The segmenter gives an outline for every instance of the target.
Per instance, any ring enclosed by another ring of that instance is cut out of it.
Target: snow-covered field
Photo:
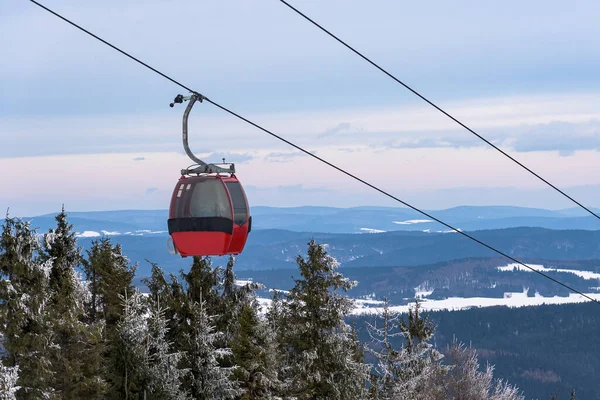
[[[523,292],[506,292],[502,298],[470,297],[451,297],[440,300],[435,300],[426,298],[433,293],[433,289],[424,283],[415,288],[415,298],[418,298],[424,311],[454,310],[464,310],[475,307],[490,307],[494,306],[519,307],[546,305],[555,305],[587,302],[591,301],[582,295],[571,293],[568,297],[560,296],[545,297],[536,292],[533,296],[529,296],[529,288],[523,288]],[[351,314],[357,315],[368,314],[378,314],[383,312],[383,302],[374,299],[375,293],[366,299],[353,299],[355,306]],[[528,264],[531,268],[543,272],[551,272],[570,273],[586,279],[600,281],[600,273],[589,271],[556,268]],[[515,270],[532,271],[519,264],[509,264],[505,266],[496,267],[500,271],[507,272]],[[397,306],[390,305],[390,310],[394,312],[406,313],[415,303]],[[588,289],[596,293],[586,293],[590,298],[600,301],[600,286],[592,286]],[[262,309],[265,313],[272,300],[267,298],[258,298]],[[269,289],[273,291],[278,289]]]
[[[463,310],[475,307],[490,307],[495,306],[518,307],[559,304],[578,303],[591,301],[578,294],[571,294],[567,297],[545,297],[536,293],[534,297],[528,297],[528,288],[521,293],[505,293],[504,298],[496,298],[474,297],[469,298],[453,297],[441,300],[435,300],[421,299],[422,310],[428,311],[447,310]],[[383,312],[383,307],[364,307],[359,302],[351,314],[355,315],[364,314],[377,314]],[[399,306],[391,306],[389,309],[395,312],[406,313],[414,304]],[[600,293],[591,293],[587,295],[596,300],[600,301]]]
[[[416,224],[433,222],[432,220],[424,219],[414,219],[416,220],[398,221],[393,221],[394,224],[403,225],[409,225]]]
[[[544,272],[554,272],[571,273],[583,278],[587,280],[590,279],[596,279],[600,281],[600,273],[594,273],[596,272],[578,270],[568,269],[564,269],[549,267],[545,267],[542,265],[530,264],[526,264],[531,268],[537,271]],[[503,271],[512,271],[516,269],[521,271],[534,272],[520,264],[513,263],[502,267],[498,267],[498,270]]]
[[[383,230],[368,228],[360,228],[361,231],[369,233],[384,233],[387,231]]]
[[[536,293],[534,297],[528,297],[528,289],[524,289],[522,293],[505,293],[504,298],[496,298],[474,297],[467,298],[459,297],[452,297],[441,300],[420,299],[421,309],[425,311],[456,310],[464,310],[472,308],[499,306],[504,306],[513,308],[520,307],[544,305],[554,305],[576,303],[588,302],[591,301],[578,294],[571,294],[567,297],[554,296],[552,297],[545,297]],[[354,299],[355,307],[350,314],[356,315],[373,314],[381,314],[384,310],[382,301],[358,299]],[[407,305],[395,306],[391,305],[389,308],[391,312],[407,313],[410,307],[414,307],[414,303]],[[271,299],[267,298],[257,298],[263,312],[266,312],[271,303]],[[589,293],[587,295],[596,300],[600,301],[600,293]]]
[[[94,231],[85,231],[82,233],[76,232],[75,236],[79,238],[85,238],[107,236],[115,236],[122,235],[137,236],[141,236],[153,234],[157,234],[166,233],[167,231],[138,230],[131,232],[126,232],[122,233],[117,231],[109,231],[101,230],[100,232]]]

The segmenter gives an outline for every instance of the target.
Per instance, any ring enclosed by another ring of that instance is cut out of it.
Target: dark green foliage
[[[75,270],[82,263],[81,249],[77,246],[75,234],[72,230],[73,226],[67,223],[67,216],[63,208],[61,213],[56,216],[57,225],[55,229],[50,229],[48,233],[44,236],[44,251],[41,255],[43,261],[49,261],[52,266],[50,273],[49,279],[50,293],[51,291],[50,301],[52,309],[59,316],[64,316],[73,313],[77,306],[77,292]]]
[[[425,341],[427,341],[432,337],[435,330],[435,326],[431,322],[427,316],[420,316],[420,303],[416,299],[414,308],[410,308],[408,314],[408,321],[406,322],[403,317],[400,322],[400,329],[406,341],[406,347],[409,352],[413,350],[416,344]]]
[[[56,346],[52,352],[53,388],[62,399],[78,399],[84,397],[91,399],[101,396],[105,388],[103,380],[98,378],[103,345],[99,338],[99,324],[85,325],[84,306],[85,291],[76,272],[82,260],[81,250],[77,245],[76,238],[71,225],[67,223],[67,218],[64,209],[56,217],[57,227],[44,235],[42,259],[51,265],[49,284],[49,316]]]
[[[275,343],[266,321],[261,321],[255,304],[242,304],[237,324],[237,328],[233,337],[232,343],[233,363],[237,366],[232,377],[239,382],[244,394],[239,398],[243,400],[260,399],[270,398],[278,392],[280,385],[277,375],[277,364]]]
[[[91,294],[91,301],[87,304],[89,319],[96,322],[100,319],[105,320],[108,338],[112,336],[115,327],[123,314],[123,308],[120,296],[126,295],[131,296],[134,291],[132,280],[136,271],[137,265],[132,266],[128,265],[128,260],[122,253],[120,244],[112,245],[109,238],[104,237],[99,240],[94,241],[91,249],[87,251],[88,257],[83,263]]]
[[[297,261],[302,278],[298,279],[283,304],[275,302],[273,315],[276,323],[280,325],[278,342],[283,356],[282,380],[287,394],[302,399],[359,399],[365,396],[364,392],[367,372],[363,364],[357,363],[351,351],[355,346],[350,328],[343,319],[350,311],[352,304],[348,298],[335,292],[338,289],[349,290],[354,284],[335,271],[338,263],[328,255],[324,248],[313,240],[308,243],[308,259],[298,256]]]
[[[187,295],[190,302],[206,302],[209,309],[214,309],[218,307],[219,301],[218,289],[219,277],[219,268],[212,269],[210,258],[206,257],[193,257],[193,263],[188,273],[181,273],[187,285]]]
[[[98,367],[97,374],[105,379],[108,386],[107,396],[111,398],[118,398],[125,393],[123,388],[127,387],[122,383],[122,373],[127,364],[126,353],[123,349],[117,327],[124,315],[123,297],[130,298],[134,295],[134,288],[132,282],[136,267],[128,265],[128,260],[123,254],[119,245],[112,245],[109,238],[103,238],[94,242],[92,248],[87,252],[88,257],[83,263],[86,278],[89,282],[90,301],[85,303],[86,315],[85,319],[89,325],[102,329],[102,336],[98,344],[102,350],[102,364]]]
[[[49,266],[41,261],[39,255],[40,247],[34,232],[27,223],[7,216],[4,223],[0,244],[0,321],[0,329],[4,338],[3,345],[8,352],[8,356],[3,362],[8,367],[19,366],[19,378],[17,384],[21,387],[17,394],[17,399],[41,399],[53,393],[51,384],[53,377],[51,361],[51,350],[53,343],[53,336],[48,315],[49,308],[47,301],[49,293]]]

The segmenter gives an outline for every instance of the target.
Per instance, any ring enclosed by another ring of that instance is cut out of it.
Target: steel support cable
[[[427,213],[368,182],[314,154],[257,124],[202,95],[129,54],[81,27],[73,22],[42,5],[34,0],[30,1],[56,16],[114,49],[179,86],[202,97],[207,102],[270,135],[346,175],[360,182],[369,187],[439,223],[460,234],[526,268],[587,299],[600,305],[600,301],[593,298],[586,294],[543,273],[529,266],[515,258],[491,246]]]
[[[457,119],[412,88],[406,84],[359,52],[332,33],[284,0],[279,0],[284,4],[304,18],[346,47],[385,74],[399,84],[403,86],[433,107],[471,133],[508,158],[530,173],[549,186],[595,217],[600,220],[600,216],[588,208],[542,177],[501,149]]]

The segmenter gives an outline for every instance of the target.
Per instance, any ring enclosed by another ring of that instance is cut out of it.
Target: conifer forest
[[[436,348],[432,339],[436,328],[416,302],[407,316],[387,311],[360,328],[346,320],[352,305],[345,292],[358,284],[338,273],[336,260],[328,254],[325,247],[313,240],[308,242],[305,254],[299,254],[296,260],[300,275],[290,292],[275,291],[269,305],[259,304],[256,294],[259,284],[236,282],[234,257],[224,266],[214,266],[209,258],[194,257],[188,270],[166,275],[159,265],[152,263],[152,275],[144,281],[150,293],[141,293],[133,283],[136,267],[124,255],[120,246],[105,237],[96,240],[84,254],[63,209],[56,217],[56,227],[44,233],[37,233],[28,222],[6,216],[0,243],[0,309],[2,344],[2,363],[0,377],[0,395],[2,399],[391,399],[517,400],[525,398],[518,387],[495,377],[493,365],[481,365],[477,353],[458,338],[445,348]],[[368,331],[368,340],[358,340],[358,328]]]

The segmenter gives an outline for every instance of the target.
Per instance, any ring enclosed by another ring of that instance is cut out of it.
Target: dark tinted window
[[[241,225],[245,223],[248,219],[246,200],[244,195],[243,190],[239,182],[226,182],[227,187],[229,191],[232,200],[234,211],[234,220],[236,224]]]
[[[203,181],[181,184],[176,195],[175,208],[176,218],[205,217],[221,217],[232,218],[228,195],[223,184],[220,180],[212,179],[208,179]]]
[[[190,198],[190,217],[219,217],[232,218],[229,197],[221,180],[213,179],[209,179],[196,183]]]
[[[175,200],[174,209],[174,218],[183,218],[188,216],[186,210],[187,204],[189,197],[185,195],[187,185],[192,186],[188,183],[180,183],[177,192]]]

